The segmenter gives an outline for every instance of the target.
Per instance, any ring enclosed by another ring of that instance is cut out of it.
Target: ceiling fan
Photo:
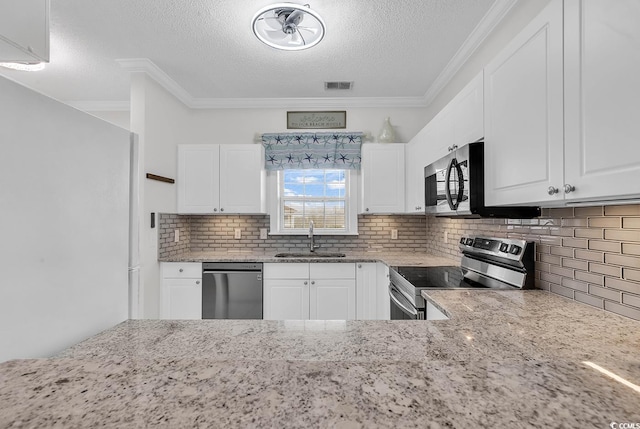
[[[309,5],[299,5],[292,3],[277,3],[264,8],[257,12],[253,19],[253,30],[256,37],[264,43],[275,48],[285,50],[298,50],[307,49],[319,43],[324,36],[325,25],[322,19],[315,11],[311,10]]]

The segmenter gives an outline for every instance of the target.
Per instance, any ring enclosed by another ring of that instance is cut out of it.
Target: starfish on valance
[[[361,163],[362,132],[322,132],[320,133],[270,133],[262,135],[262,143],[265,149],[265,169],[270,170],[299,169],[350,169],[359,170]]]

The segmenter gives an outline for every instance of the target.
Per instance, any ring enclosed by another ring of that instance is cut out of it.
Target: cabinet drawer
[[[265,263],[263,266],[263,274],[265,279],[309,279],[309,263]]]
[[[162,274],[163,278],[202,278],[202,263],[172,263],[162,263]]]
[[[309,269],[310,273],[309,277],[314,280],[321,279],[355,279],[355,263],[310,263],[310,268]]]

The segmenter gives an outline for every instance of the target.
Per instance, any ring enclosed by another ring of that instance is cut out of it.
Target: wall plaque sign
[[[342,129],[346,128],[346,111],[326,111],[322,112],[318,111],[293,111],[291,112],[287,112],[287,129]]]

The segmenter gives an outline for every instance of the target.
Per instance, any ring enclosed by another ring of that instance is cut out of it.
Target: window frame
[[[284,229],[284,223],[283,202],[286,198],[283,194],[283,187],[284,169],[279,171],[268,171],[268,177],[270,184],[269,200],[270,228],[270,235],[308,235],[308,229]],[[359,170],[345,170],[345,229],[324,228],[314,227],[314,235],[358,235],[357,227],[358,191],[358,184],[360,177]],[[327,169],[317,169],[320,170],[335,170],[331,168]]]

